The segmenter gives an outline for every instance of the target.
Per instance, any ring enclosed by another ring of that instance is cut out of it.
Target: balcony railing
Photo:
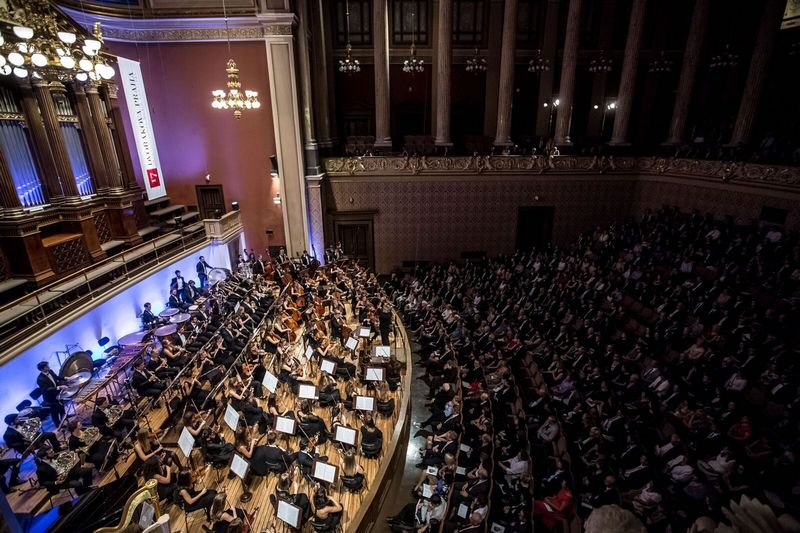
[[[225,242],[241,230],[241,219],[238,211],[225,215],[219,220],[204,220],[202,225],[196,224],[186,228],[179,228],[152,240],[105,259],[0,307],[0,365],[47,334],[50,326],[56,325],[81,307],[104,300],[115,294],[132,282],[136,281],[157,270],[159,266],[172,262],[179,256],[195,252],[213,241]]]

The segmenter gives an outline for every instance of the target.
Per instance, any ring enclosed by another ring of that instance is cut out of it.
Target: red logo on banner
[[[158,173],[158,168],[147,169],[147,175],[149,184],[151,188],[156,188],[160,186],[160,179]]]

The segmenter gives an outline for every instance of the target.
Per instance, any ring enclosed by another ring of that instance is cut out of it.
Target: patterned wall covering
[[[479,167],[481,161],[437,160],[403,160],[399,158],[365,158],[345,160],[326,160],[328,174],[326,210],[340,212],[373,210],[376,270],[385,273],[409,260],[444,260],[460,257],[462,252],[483,251],[492,254],[511,252],[515,245],[518,207],[539,205],[555,207],[553,239],[557,243],[567,243],[584,230],[667,204],[712,213],[719,218],[727,215],[757,221],[763,206],[788,209],[786,227],[800,230],[800,204],[794,179],[784,179],[788,174],[780,170],[743,166],[727,170],[722,162],[712,165],[667,161],[661,166],[657,160],[623,160],[605,164],[573,158],[557,161],[562,167],[542,167],[532,160],[530,169],[521,168],[524,159],[507,166],[501,157]]]
[[[108,218],[105,212],[99,212],[94,215],[94,222],[99,242],[102,244],[112,240],[111,227],[110,229]]]
[[[90,264],[91,260],[83,238],[76,238],[61,243],[48,249],[48,251],[52,256],[52,263],[54,266],[54,271],[59,274],[68,272]]]
[[[327,209],[342,211],[377,210],[374,221],[376,271],[386,273],[407,260],[443,260],[460,257],[462,252],[479,251],[495,254],[511,251],[515,245],[518,206],[555,206],[553,238],[556,243],[565,243],[577,234],[598,224],[606,224],[630,212],[636,189],[635,181],[625,177],[610,178],[605,176],[579,177],[572,179],[524,176],[490,179],[472,176],[467,179],[435,180],[398,177],[390,179],[381,176],[380,180],[331,178]]]

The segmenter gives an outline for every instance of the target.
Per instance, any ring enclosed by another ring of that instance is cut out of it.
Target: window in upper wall
[[[337,47],[345,47],[348,39],[347,28],[347,15],[348,8],[350,13],[349,22],[349,36],[351,44],[355,46],[368,45],[372,44],[372,4],[371,0],[337,0],[336,7],[336,24],[335,41]]]
[[[481,46],[484,42],[485,0],[456,0],[453,5],[453,42],[457,44],[476,46]]]
[[[392,13],[392,42],[396,45],[411,44],[413,39],[417,45],[426,45],[429,43],[428,12],[429,7],[428,2],[421,0],[393,0],[392,4],[393,8]]]
[[[20,110],[13,92],[5,87],[0,87],[0,148],[3,152],[22,207],[32,207],[45,204],[46,200],[31,147],[24,117]]]
[[[541,31],[544,21],[544,2],[537,0],[524,0],[519,2],[517,16],[517,44],[531,48],[540,48],[541,35]]]

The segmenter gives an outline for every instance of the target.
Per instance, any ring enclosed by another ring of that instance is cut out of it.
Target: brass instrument
[[[107,424],[110,428],[112,426],[122,417],[123,411],[121,407],[117,405],[111,405],[106,408],[100,408],[104,413],[108,419]]]
[[[42,423],[40,419],[36,417],[32,417],[21,421],[16,428],[26,441],[32,442],[38,435],[41,429]]]
[[[58,453],[49,463],[57,472],[57,483],[62,483],[66,480],[69,473],[80,461],[78,454],[74,451],[66,450]]]
[[[81,440],[85,445],[79,449],[88,455],[90,449],[101,437],[98,427],[91,426],[83,429]]]

